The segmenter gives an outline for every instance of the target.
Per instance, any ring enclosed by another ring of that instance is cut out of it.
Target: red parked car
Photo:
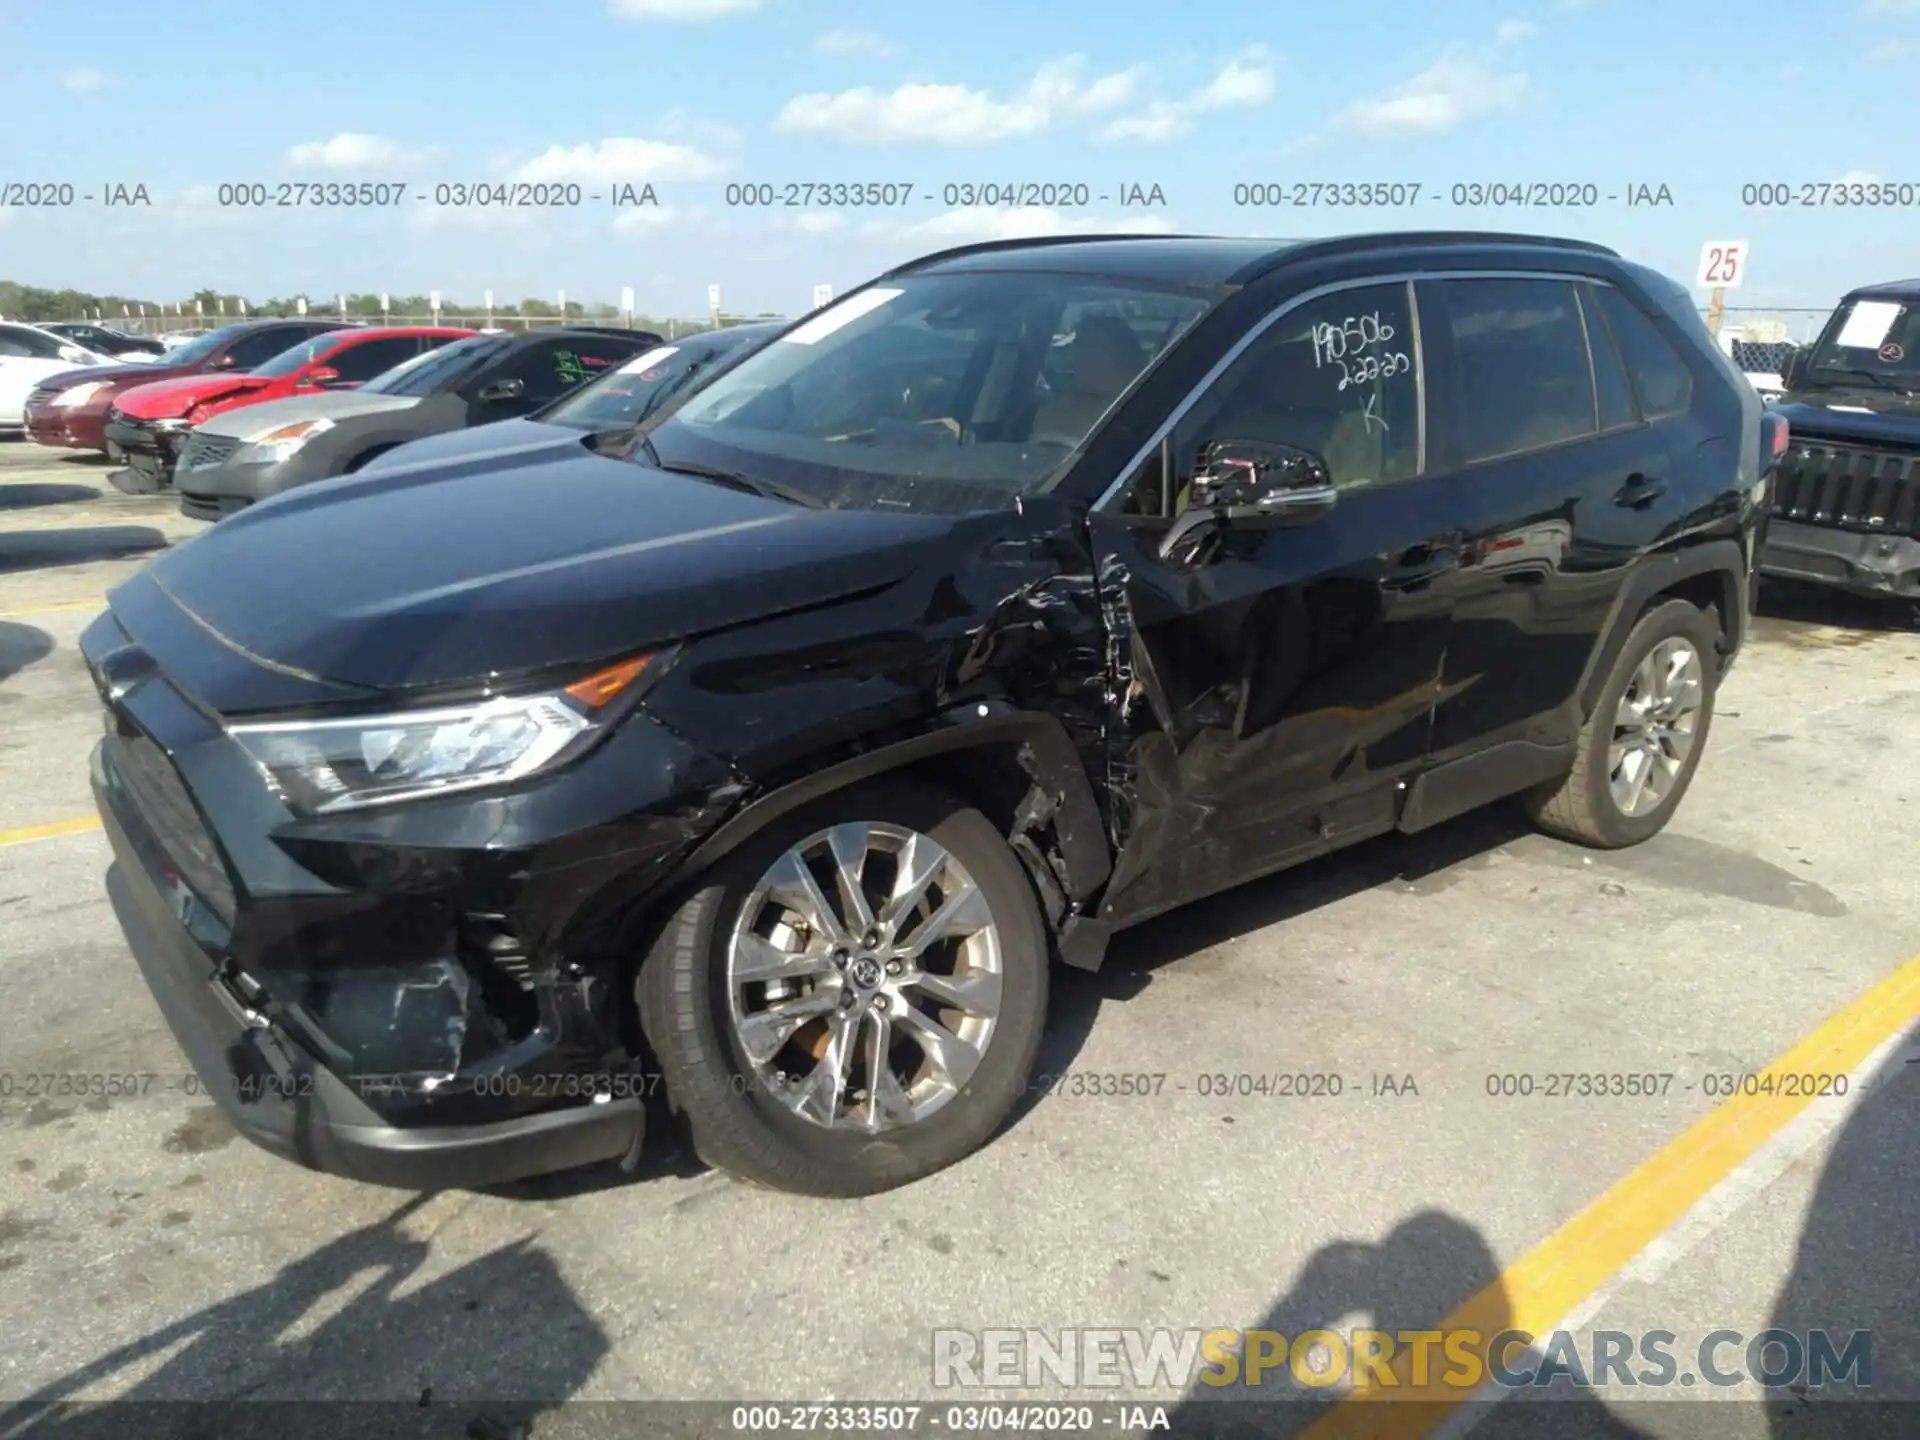
[[[298,342],[341,328],[339,321],[311,318],[285,318],[239,322],[205,334],[156,358],[155,363],[89,367],[59,372],[43,379],[28,396],[24,408],[25,427],[30,438],[40,444],[70,448],[100,450],[119,458],[104,436],[105,413],[115,397],[134,386],[176,376],[206,374],[238,375],[266,362]]]
[[[116,487],[128,493],[153,493],[169,487],[180,446],[189,430],[208,418],[242,406],[334,389],[351,389],[416,356],[478,332],[452,327],[388,327],[334,330],[300,342],[248,372],[192,375],[142,384],[121,392],[110,405],[104,425],[104,438],[123,452],[130,468],[111,477]]]

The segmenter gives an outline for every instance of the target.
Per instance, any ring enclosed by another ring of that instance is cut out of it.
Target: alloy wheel
[[[797,1117],[827,1128],[880,1132],[922,1122],[951,1101],[970,1080],[993,1037],[1000,1006],[1003,970],[999,926],[982,891],[957,857],[923,833],[898,825],[852,822],[819,831],[779,855],[750,891],[728,938],[726,980],[733,1035],[759,1082]]]
[[[1612,799],[1622,815],[1632,819],[1656,811],[1673,791],[1692,749],[1705,694],[1701,656],[1690,640],[1675,636],[1658,642],[1638,664],[1616,708],[1609,758],[1609,782]]]

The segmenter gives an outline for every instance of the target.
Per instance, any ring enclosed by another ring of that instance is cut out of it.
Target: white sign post
[[[489,329],[493,328],[493,318],[494,298],[492,289],[484,290],[485,327]]]
[[[563,288],[558,291],[558,308],[561,321],[564,322],[567,318],[566,293]]]
[[[430,292],[429,301],[432,314],[432,322],[436,327],[440,322],[440,316],[442,299],[441,292],[436,289]]]
[[[297,313],[304,317],[308,312],[307,299],[303,296],[297,298]]]
[[[720,286],[716,283],[709,285],[708,290],[709,311],[711,324],[717,328],[720,322],[721,310],[721,303]]]
[[[1744,281],[1748,248],[1746,240],[1708,242],[1702,246],[1696,284],[1711,291],[1706,323],[1709,331],[1717,337],[1724,316],[1725,292],[1729,289],[1738,288]]]
[[[823,308],[832,302],[833,296],[833,287],[829,284],[817,284],[813,287],[812,306],[815,310]]]
[[[390,296],[388,292],[381,292],[379,299],[383,322],[387,321],[390,317]]]
[[[635,292],[633,287],[622,287],[620,307],[630,329],[635,311]]]

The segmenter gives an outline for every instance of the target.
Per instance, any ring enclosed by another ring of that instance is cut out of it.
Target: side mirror
[[[302,383],[315,386],[327,386],[339,382],[340,378],[339,372],[335,368],[328,366],[319,366],[308,372]]]
[[[525,393],[525,382],[518,379],[506,379],[491,382],[481,388],[476,394],[475,398],[478,403],[498,403],[519,398]]]
[[[1805,380],[1811,348],[1807,346],[1799,346],[1789,355],[1781,368],[1780,375],[1784,388],[1790,391],[1800,388]]]
[[[1159,546],[1161,558],[1171,558],[1200,531],[1208,529],[1263,530],[1294,527],[1320,520],[1337,504],[1338,495],[1323,457],[1298,447],[1268,442],[1222,440],[1205,446],[1188,484],[1188,503]]]

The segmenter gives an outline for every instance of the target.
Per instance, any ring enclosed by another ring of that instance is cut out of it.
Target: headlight
[[[656,657],[643,655],[598,672],[562,690],[529,696],[500,698],[463,706],[348,719],[233,725],[229,730],[292,808],[313,815],[512,782],[577,757],[608,727],[607,705],[630,688]]]
[[[291,456],[312,438],[333,428],[334,422],[325,418],[315,418],[285,425],[259,435],[248,442],[252,449],[268,452],[270,460],[277,462]]]
[[[50,407],[61,408],[74,408],[83,404],[96,394],[107,387],[106,382],[87,382],[62,391],[49,402]]]

